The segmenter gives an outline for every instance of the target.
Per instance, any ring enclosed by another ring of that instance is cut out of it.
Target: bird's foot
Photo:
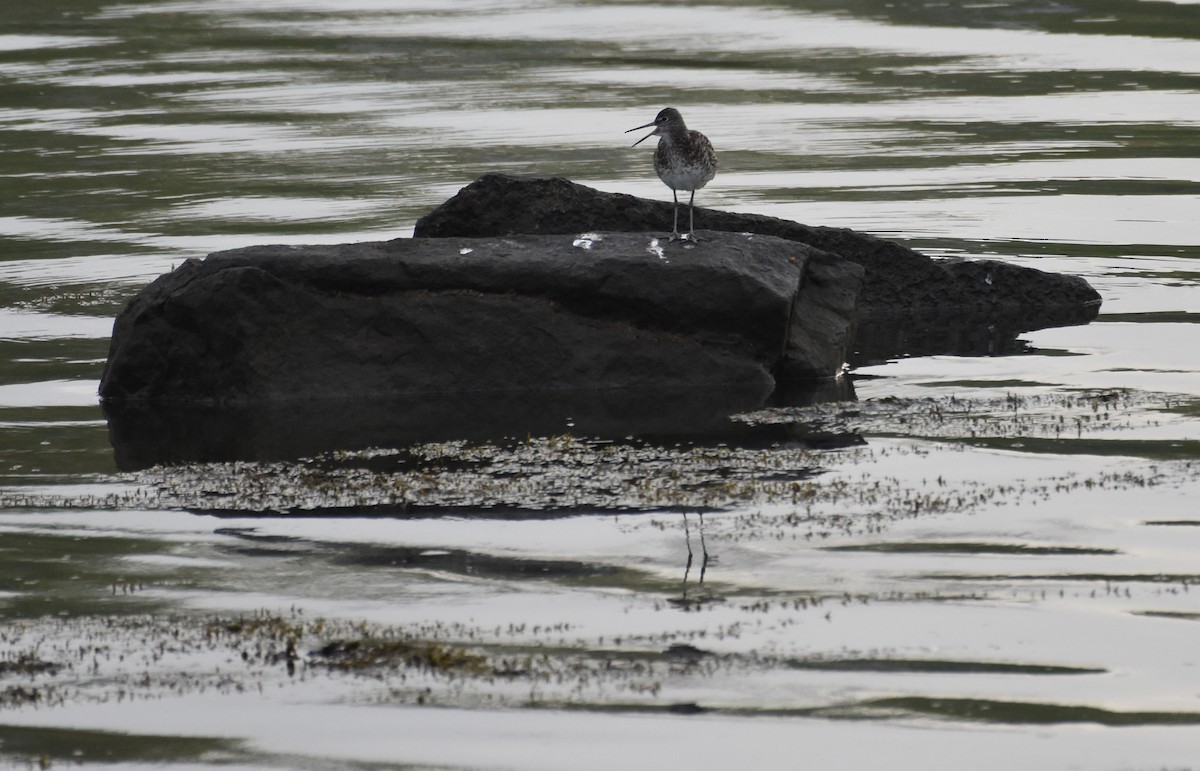
[[[669,238],[669,242],[673,243],[673,242],[681,240],[687,240],[687,237],[678,233],[677,231],[673,231]]]

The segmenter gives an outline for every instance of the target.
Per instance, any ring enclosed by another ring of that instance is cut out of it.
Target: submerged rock
[[[231,404],[296,399],[458,392],[549,392],[572,389],[736,387],[763,397],[781,380],[829,378],[839,373],[849,340],[862,269],[810,247],[775,237],[710,232],[702,245],[671,244],[641,233],[592,233],[444,239],[410,239],[330,246],[259,246],[223,252],[189,261],[141,291],[117,319],[99,394],[106,400],[143,400]]]
[[[768,235],[795,241],[838,256],[866,269],[858,300],[857,361],[931,353],[990,354],[1014,351],[1016,333],[1048,327],[1087,323],[1098,314],[1101,296],[1081,277],[1046,272],[992,260],[936,260],[893,242],[844,228],[812,227],[784,219],[699,208],[695,216],[699,229]],[[592,229],[665,232],[672,220],[672,203],[600,191],[560,178],[523,177],[494,173],[482,176],[417,222],[414,235],[419,238],[448,237],[492,237],[515,233],[573,233]]]

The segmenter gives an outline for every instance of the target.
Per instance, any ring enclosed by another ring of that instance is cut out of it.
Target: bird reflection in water
[[[683,520],[687,550],[687,557],[680,597],[667,599],[670,604],[685,610],[696,609],[707,604],[725,601],[722,597],[716,596],[704,586],[708,565],[717,563],[717,555],[710,555],[705,542],[703,512],[696,513],[699,519],[698,532],[702,559],[694,595],[689,593],[689,580],[694,561],[694,554],[691,541],[691,532],[687,512],[683,512]]]

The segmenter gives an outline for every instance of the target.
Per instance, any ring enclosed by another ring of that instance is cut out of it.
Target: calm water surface
[[[883,2],[680,3],[356,0],[63,1],[5,6],[0,37],[0,758],[13,762],[340,767],[361,764],[485,768],[975,768],[1200,769],[1200,466],[1200,227],[1200,4],[1122,0],[1086,4]],[[457,447],[422,449],[449,517],[400,517],[379,485],[416,484],[396,455],[120,474],[96,392],[113,318],[140,287],[187,258],[254,243],[327,243],[409,236],[417,218],[487,170],[559,175],[606,190],[664,198],[645,145],[632,149],[623,133],[673,104],[719,148],[722,173],[697,197],[703,205],[870,231],[939,257],[990,258],[1085,276],[1105,298],[1095,324],[1026,333],[1021,356],[904,358],[853,372],[858,404],[815,408],[803,420],[866,443],[816,451],[787,445],[682,447],[648,438],[601,444],[561,437],[481,448],[503,473],[473,478]],[[310,655],[332,639],[408,640],[390,666],[328,667]],[[525,504],[557,483],[575,516],[494,517],[488,507]],[[298,502],[309,509],[362,503],[393,516],[257,516]],[[297,472],[316,468],[323,484],[296,498]],[[700,490],[710,496],[680,509],[654,503]],[[639,511],[620,514],[607,474]]]

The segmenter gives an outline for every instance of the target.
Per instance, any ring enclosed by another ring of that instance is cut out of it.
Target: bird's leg
[[[677,225],[678,219],[678,204],[677,193],[673,187],[672,189],[674,202],[673,230],[669,240],[671,242],[684,238],[679,234]]]
[[[687,601],[687,584],[693,562],[693,553],[690,541],[690,531],[688,527],[688,521],[686,515],[686,511],[683,514],[683,520],[685,531],[685,540],[687,548],[687,558],[682,590],[682,600]]]
[[[689,231],[687,236],[682,237],[686,240],[690,240],[697,243],[699,240],[694,234],[694,198],[695,192],[693,189],[689,202]]]

